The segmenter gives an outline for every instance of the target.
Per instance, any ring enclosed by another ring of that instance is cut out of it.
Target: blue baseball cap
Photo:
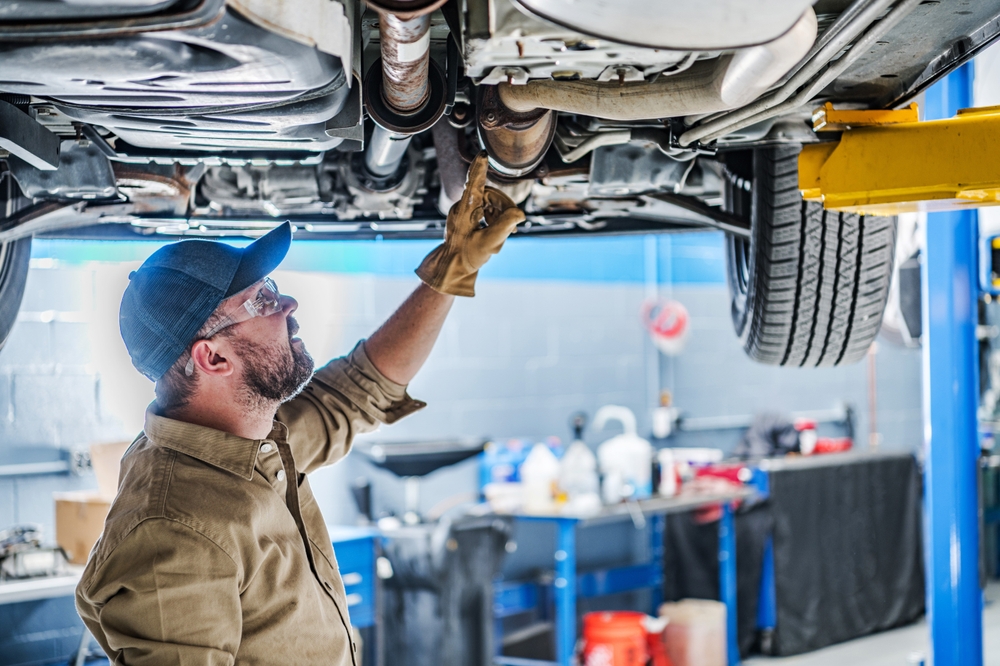
[[[129,277],[130,281],[123,296],[119,317],[120,331],[133,364],[140,372],[154,381],[162,377],[192,343],[196,334],[223,300],[245,289],[270,274],[285,257],[291,243],[291,225],[286,222],[244,248],[237,248],[222,242],[203,240],[186,240],[159,248]]]

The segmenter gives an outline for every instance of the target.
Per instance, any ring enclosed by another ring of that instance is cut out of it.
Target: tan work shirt
[[[303,393],[280,408],[268,439],[252,440],[157,415],[152,406],[146,415],[145,428],[122,459],[119,487],[102,535],[92,551],[76,595],[79,614],[114,664],[144,665],[176,664],[185,666],[251,664],[344,666],[357,663],[342,580],[326,526],[304,474],[345,457],[355,434],[376,429],[379,422],[392,423],[425,405],[408,397],[404,387],[388,380],[371,364],[361,342],[347,358],[336,359],[318,371]]]

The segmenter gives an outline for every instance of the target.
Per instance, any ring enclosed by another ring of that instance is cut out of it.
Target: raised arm
[[[425,362],[435,343],[454,300],[454,296],[437,292],[422,283],[377,331],[365,341],[365,350],[373,365],[387,378],[404,386],[410,382]]]
[[[404,385],[409,383],[426,360],[439,334],[455,296],[475,296],[475,282],[480,268],[501,249],[506,239],[525,218],[523,213],[503,192],[486,186],[489,165],[486,153],[482,152],[471,164],[466,187],[461,198],[449,211],[444,242],[427,256],[415,272],[423,282],[378,331],[367,340],[365,348],[370,360],[388,379]]]

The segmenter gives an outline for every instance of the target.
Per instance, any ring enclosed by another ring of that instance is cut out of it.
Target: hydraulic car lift
[[[979,574],[979,528],[977,487],[978,427],[978,360],[975,333],[979,292],[977,254],[979,239],[976,206],[1000,204],[1000,107],[972,109],[973,63],[968,63],[926,91],[925,116],[936,120],[916,121],[916,107],[895,111],[838,111],[827,106],[813,117],[818,130],[842,131],[840,141],[808,145],[799,156],[799,183],[807,199],[821,200],[827,209],[879,215],[918,210],[939,211],[928,216],[922,275],[924,398],[924,531],[927,609],[934,666],[981,666],[983,662],[982,603]]]

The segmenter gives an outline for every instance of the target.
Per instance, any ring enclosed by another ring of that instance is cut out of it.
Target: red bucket
[[[645,666],[649,657],[647,651],[647,634],[644,623],[646,615],[639,612],[618,611],[614,612],[594,612],[586,614],[583,621],[583,657],[582,662],[584,666]]]

